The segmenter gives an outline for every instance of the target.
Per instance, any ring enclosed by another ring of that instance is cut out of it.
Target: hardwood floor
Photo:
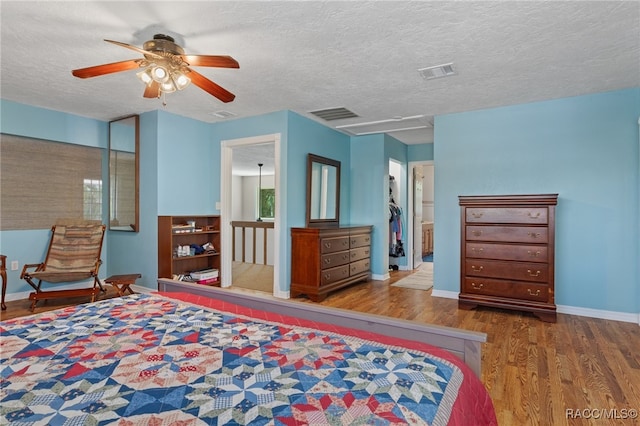
[[[393,272],[390,281],[372,281],[354,285],[331,294],[320,304],[340,308],[472,330],[487,333],[487,343],[483,346],[482,369],[482,380],[492,397],[500,425],[639,425],[640,419],[628,417],[640,409],[640,326],[635,324],[559,314],[557,323],[545,323],[527,313],[497,309],[481,308],[471,311],[457,310],[457,300],[432,297],[430,292],[389,286],[411,272]],[[0,314],[2,320],[30,314],[29,300],[7,302],[8,309]],[[62,301],[50,301],[36,308],[36,313],[65,306]],[[117,294],[109,287],[106,297],[113,297]],[[301,303],[314,303],[305,298],[296,298]],[[576,418],[571,413],[581,414],[583,418]]]

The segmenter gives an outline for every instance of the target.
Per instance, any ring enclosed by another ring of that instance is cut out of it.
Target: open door
[[[414,166],[413,169],[413,217],[413,268],[415,269],[419,267],[422,262],[422,223],[423,213],[422,209],[423,191],[423,175],[422,166]]]

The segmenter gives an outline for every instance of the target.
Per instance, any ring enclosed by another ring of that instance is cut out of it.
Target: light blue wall
[[[432,161],[434,158],[434,143],[428,143],[426,144],[415,144],[407,146],[407,152],[408,158],[410,162],[419,161]]]
[[[407,180],[406,173],[408,161],[408,153],[407,146],[396,139],[387,135],[377,134],[351,137],[351,171],[352,175],[351,186],[351,222],[359,224],[373,224],[371,259],[372,273],[378,278],[385,276],[389,269],[389,162],[391,158],[402,165],[402,176],[396,176],[400,183],[401,192],[398,198],[404,213],[407,211]],[[397,258],[397,264],[402,266],[407,265],[407,256]],[[406,238],[403,238],[406,250]]]
[[[288,227],[304,227],[306,223],[306,179],[307,157],[309,153],[333,159],[341,162],[340,203],[340,224],[350,224],[350,207],[351,189],[349,184],[351,180],[351,173],[349,165],[351,160],[349,136],[329,128],[319,123],[292,112],[288,113],[289,120],[288,125],[289,133],[287,154],[289,178],[287,182],[288,196],[287,200],[288,222]]]
[[[350,222],[356,224],[373,225],[371,252],[371,268],[374,276],[381,277],[388,273],[388,235],[389,231],[388,210],[388,189],[389,185],[388,174],[388,162],[384,154],[385,141],[383,135],[353,136],[351,143],[351,198],[350,202],[351,208]]]
[[[106,149],[108,145],[108,123],[55,111],[34,107],[0,99],[0,132],[14,135],[94,147],[103,148],[103,180],[107,181],[108,173]],[[19,269],[15,271],[7,270],[8,288],[7,293],[20,293],[32,290],[25,281],[18,279],[24,263],[39,263],[44,260],[50,237],[50,228],[36,230],[0,231],[0,253],[6,255],[8,262],[19,261]],[[104,242],[102,257],[105,266],[108,262],[107,241]],[[105,278],[108,270],[103,266],[100,270],[100,277]],[[106,190],[103,199],[103,205],[107,205],[108,200]],[[105,210],[103,220],[107,220]],[[32,173],[39,173],[36,169]]]
[[[458,195],[541,193],[559,193],[556,217],[556,304],[631,313],[640,312],[638,265],[639,258],[638,191],[638,118],[640,114],[640,88],[621,91],[442,116],[436,117],[434,154],[435,172],[435,257],[434,280],[436,289],[458,292],[460,276],[460,227]]]
[[[332,158],[348,165],[350,160],[349,137],[341,133],[289,111],[281,111],[276,113],[212,124],[213,140],[219,152],[220,141],[280,133],[281,137],[280,167],[279,171],[281,184],[279,196],[284,201],[283,212],[279,212],[283,229],[280,245],[282,252],[280,259],[280,282],[284,291],[288,290],[290,281],[290,270],[289,265],[291,253],[290,238],[290,228],[305,226],[306,200],[306,168],[307,154],[311,153]],[[349,168],[343,166],[341,176],[341,221],[348,221],[349,179]],[[218,167],[220,161],[218,153]]]

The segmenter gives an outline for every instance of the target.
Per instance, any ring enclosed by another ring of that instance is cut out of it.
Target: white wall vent
[[[228,111],[221,110],[211,113],[211,114],[219,118],[225,119],[229,118],[234,117],[237,115],[233,113]]]
[[[423,78],[427,80],[455,75],[457,74],[452,62],[447,64],[430,67],[418,69],[418,71]]]

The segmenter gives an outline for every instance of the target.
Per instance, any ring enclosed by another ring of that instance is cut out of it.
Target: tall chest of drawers
[[[480,305],[528,311],[545,321],[556,322],[556,310],[554,289],[555,208],[557,204],[557,194],[541,194],[537,195],[475,196],[459,196],[461,211],[461,272],[459,309],[472,309]]]
[[[292,241],[291,256],[291,286],[290,293],[293,298],[302,294],[307,295],[312,301],[322,301],[328,293],[359,281],[368,279],[370,275],[371,235],[372,226],[354,226],[334,228],[291,228]]]

